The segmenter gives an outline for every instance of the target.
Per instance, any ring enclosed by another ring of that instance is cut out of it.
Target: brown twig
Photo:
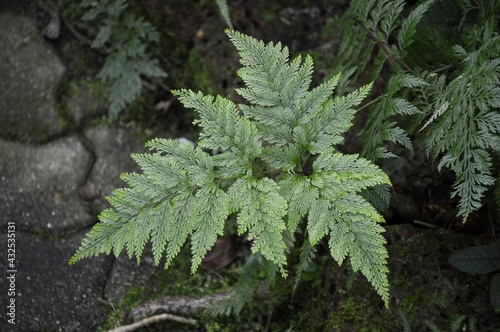
[[[162,321],[166,320],[170,320],[181,323],[195,326],[198,324],[197,320],[193,319],[186,318],[169,314],[159,314],[161,315],[152,316],[132,324],[123,326],[111,330],[108,332],[126,332],[133,331],[140,328]]]
[[[171,312],[186,315],[193,315],[215,302],[228,298],[235,293],[232,289],[225,292],[201,296],[195,298],[191,298],[182,296],[168,296],[148,302],[132,310],[130,318],[136,322],[132,324],[123,326],[111,330],[108,332],[126,332],[133,331],[142,327],[166,320],[170,320],[185,324],[196,325],[198,324],[197,320],[174,315],[166,312]]]
[[[417,225],[424,226],[430,228],[436,228],[436,226],[432,224],[422,221],[418,220],[414,220],[413,223]]]
[[[133,309],[130,314],[130,317],[135,321],[151,316],[162,313],[172,313],[184,315],[195,315],[213,303],[229,298],[234,293],[233,289],[225,292],[206,295],[197,297],[177,296],[168,296],[145,303],[138,307]]]

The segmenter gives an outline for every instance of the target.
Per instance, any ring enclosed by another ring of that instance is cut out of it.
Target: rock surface
[[[65,67],[59,59],[53,47],[41,36],[30,18],[0,12],[0,30],[5,33],[0,33],[0,43],[2,47],[0,51],[0,108],[1,112],[0,131],[0,137],[19,140],[40,142],[59,134],[63,131],[63,126],[58,117],[55,94],[58,83],[65,73]]]
[[[0,192],[0,208],[3,212],[0,216],[0,226],[6,226],[7,222],[15,220],[19,231],[56,236],[79,229],[90,227],[95,222],[95,218],[87,212],[83,201],[79,198],[78,191],[80,185],[84,182],[92,160],[91,155],[77,138],[73,136],[54,141],[40,146],[12,142],[0,141],[0,179],[1,183]]]
[[[73,266],[68,266],[68,261],[71,255],[79,246],[83,237],[83,232],[61,240],[51,240],[18,231],[16,235],[17,259],[16,297],[17,309],[17,319],[14,331],[95,331],[97,326],[103,319],[107,312],[106,302],[102,293],[108,272],[113,262],[112,258],[104,256],[81,262]],[[6,315],[2,314],[0,321],[2,331],[7,331],[12,325],[5,322]],[[2,248],[6,248],[6,236],[1,236],[0,243]],[[3,292],[5,284],[0,283]]]
[[[108,276],[104,291],[105,297],[115,304],[119,304],[125,293],[133,287],[140,286],[144,286],[148,280],[159,267],[155,266],[151,250],[145,250],[144,254],[140,261],[140,265],[139,266],[136,259],[130,260],[126,254],[122,253],[114,263]]]
[[[92,211],[96,211],[96,203],[99,211],[108,206],[102,195],[110,195],[113,189],[124,185],[117,176],[124,171],[132,171],[137,169],[129,154],[143,150],[143,144],[128,129],[115,127],[97,126],[88,129],[85,134],[87,138],[70,136],[39,145],[11,142],[0,140],[0,202],[1,248],[7,248],[7,225],[15,224],[17,253],[16,258],[16,300],[18,304],[18,322],[14,331],[42,330],[59,331],[92,331],[106,316],[108,300],[117,304],[125,292],[131,288],[145,282],[155,269],[152,258],[145,257],[139,267],[123,254],[118,260],[104,256],[88,259],[69,267],[68,261],[80,244],[83,236],[97,220]],[[98,188],[97,196],[82,197],[83,183],[91,183]],[[0,284],[1,291],[7,293],[8,282],[2,277]],[[1,326],[10,326],[3,315],[0,319]],[[91,143],[91,152],[83,145]]]
[[[90,118],[97,115],[105,115],[105,108],[102,102],[96,98],[89,88],[85,82],[77,82],[76,92],[72,93],[68,100],[68,107],[75,125],[79,128],[84,125],[86,119]]]

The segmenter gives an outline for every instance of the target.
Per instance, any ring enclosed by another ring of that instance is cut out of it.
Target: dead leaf
[[[212,248],[207,254],[204,259],[201,263],[201,267],[205,269],[215,269],[222,268],[232,263],[236,258],[240,256],[240,246],[237,240],[238,239],[237,235],[228,235],[230,236],[225,236],[218,239],[215,244]]]

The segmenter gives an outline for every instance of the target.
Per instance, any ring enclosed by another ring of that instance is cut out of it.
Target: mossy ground
[[[224,316],[213,316],[202,312],[197,318],[199,324],[197,328],[191,326],[169,321],[162,322],[150,327],[144,328],[139,331],[236,331],[282,331],[290,329],[300,331],[315,330],[321,326],[322,319],[318,320],[312,314],[325,299],[326,293],[320,289],[314,289],[315,283],[304,282],[298,289],[293,298],[290,290],[293,286],[293,278],[279,279],[269,288],[264,289],[265,295],[255,295],[255,301],[248,304],[240,315]],[[213,271],[201,269],[195,274],[190,274],[190,253],[185,247],[167,270],[160,269],[151,277],[146,285],[142,287],[137,286],[128,291],[119,305],[110,309],[110,313],[104,324],[100,326],[99,331],[105,331],[119,324],[127,323],[123,319],[129,311],[145,302],[165,296],[185,296],[196,297],[226,291],[235,283],[238,277],[238,271],[243,262],[239,259],[228,268]]]

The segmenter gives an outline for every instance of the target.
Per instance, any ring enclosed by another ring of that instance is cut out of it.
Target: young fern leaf
[[[223,232],[224,224],[230,214],[235,214],[238,234],[248,234],[254,254],[262,259],[268,280],[272,280],[278,270],[285,277],[288,246],[300,226],[307,231],[301,267],[314,255],[313,246],[328,234],[331,254],[341,264],[348,256],[353,270],[362,272],[387,305],[389,292],[386,263],[387,255],[381,235],[383,219],[359,193],[366,189],[381,184],[390,184],[388,177],[373,163],[356,155],[345,155],[335,150],[334,145],[342,142],[342,134],[349,129],[356,107],[369,92],[371,84],[343,97],[332,98],[332,93],[339,80],[337,76],[309,91],[313,63],[311,57],[289,61],[287,49],[278,44],[267,44],[232,30],[226,30],[229,37],[240,53],[243,68],[238,71],[247,86],[237,91],[250,102],[239,107],[223,97],[212,97],[186,90],[173,91],[184,105],[199,112],[198,124],[201,128],[199,146],[194,148],[188,144],[181,145],[173,140],[155,139],[146,144],[157,153],[132,155],[144,173],[123,175],[130,188],[116,190],[109,200],[113,207],[100,214],[101,221],[91,230],[70,262],[104,252],[118,255],[125,247],[130,256],[140,257],[146,242],[151,239],[156,264],[166,251],[166,268],[187,240],[191,238],[192,272],[196,270],[204,256]],[[234,295],[242,301],[251,297],[247,286],[257,279],[256,275],[241,284],[245,296]],[[236,311],[241,310],[241,302],[230,300],[228,304]],[[213,150],[214,156],[201,149]]]
[[[219,10],[219,12],[227,26],[232,29],[233,29],[233,26],[230,18],[228,5],[226,0],[215,0],[217,6]]]
[[[294,294],[301,280],[302,273],[307,271],[313,263],[312,263],[317,253],[316,248],[311,244],[307,238],[305,238],[300,249],[299,262],[297,266],[297,270],[294,283],[293,290],[293,294]]]

